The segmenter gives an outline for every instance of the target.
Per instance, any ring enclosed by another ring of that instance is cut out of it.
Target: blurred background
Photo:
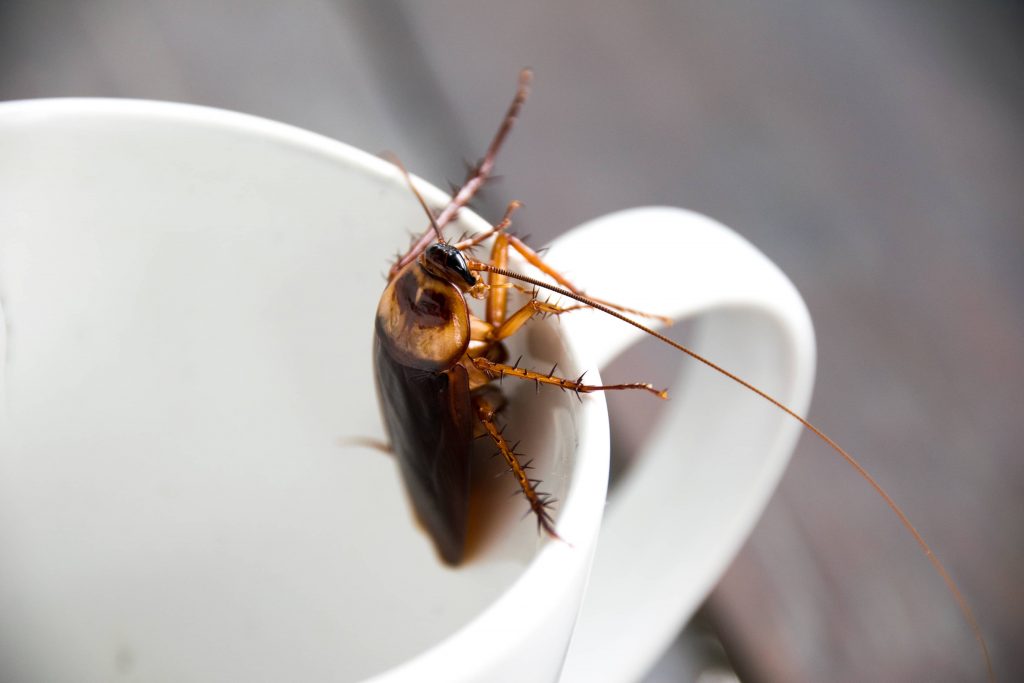
[[[485,217],[496,219],[508,198],[525,201],[516,223],[538,246],[580,222],[615,209],[647,204],[680,205],[709,214],[743,233],[789,274],[808,301],[819,339],[819,374],[810,417],[859,457],[900,502],[959,582],[988,639],[1001,681],[1024,680],[1024,457],[1024,171],[1024,20],[1020,3],[857,0],[590,3],[581,0],[502,2],[203,1],[0,1],[0,99],[64,96],[114,96],[184,101],[248,112],[311,129],[371,151],[395,150],[413,171],[438,184],[463,178],[464,162],[481,154],[510,97],[520,66],[536,69],[535,91],[498,164],[499,180],[478,205]],[[646,681],[965,681],[985,678],[973,638],[941,581],[890,512],[856,475],[820,444],[805,437],[766,515],[697,617]],[[628,439],[631,407],[619,404],[616,434]],[[649,247],[623,240],[638,257]]]

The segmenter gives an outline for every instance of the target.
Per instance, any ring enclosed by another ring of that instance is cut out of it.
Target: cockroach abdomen
[[[389,354],[378,333],[374,345],[374,364],[382,412],[391,447],[398,460],[404,482],[418,516],[430,534],[441,557],[449,564],[458,564],[462,559],[466,536],[470,487],[470,455],[473,421],[468,374],[465,368],[457,364],[445,371],[437,372],[420,370],[400,363]]]

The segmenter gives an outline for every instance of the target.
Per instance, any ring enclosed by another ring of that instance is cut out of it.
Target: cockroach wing
[[[430,533],[440,555],[447,563],[455,565],[461,562],[466,535],[470,484],[470,451],[472,440],[472,413],[468,373],[459,363],[442,372],[417,369],[403,364],[392,357],[377,334],[374,345],[375,371],[382,412],[391,447],[398,460],[405,485],[420,519]]]

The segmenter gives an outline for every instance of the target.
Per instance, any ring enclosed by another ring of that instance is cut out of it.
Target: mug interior
[[[413,517],[391,456],[353,443],[353,439],[384,440],[370,363],[373,319],[388,263],[425,224],[421,210],[390,165],[331,140],[249,117],[182,105],[81,100],[7,104],[0,108],[0,311],[3,315],[0,446],[0,664],[15,680],[103,681],[129,674],[144,680],[356,680],[388,669],[451,637],[512,588],[548,543],[522,515],[525,505],[485,446],[475,473],[484,492],[474,498],[476,550],[465,567],[443,567]],[[546,489],[562,501],[555,519],[571,514],[578,437],[592,409],[559,392],[535,390],[506,380],[508,434],[535,462]],[[538,323],[529,335],[514,338],[512,353],[534,368],[577,367],[554,327]],[[454,233],[487,226],[467,211]],[[439,206],[445,195],[431,189],[427,199]]]

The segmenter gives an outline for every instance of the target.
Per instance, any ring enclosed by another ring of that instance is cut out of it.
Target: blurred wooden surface
[[[603,211],[651,203],[682,205],[710,214],[748,236],[788,273],[808,300],[819,338],[819,380],[811,417],[862,459],[910,514],[960,583],[988,638],[1001,681],[1024,680],[1024,661],[1016,649],[1024,640],[1024,457],[1024,306],[1024,126],[1022,13],[1016,4],[873,0],[703,3],[646,2],[605,9],[587,2],[352,3],[311,0],[209,3],[192,0],[135,2],[0,2],[0,99],[91,94],[169,99],[226,107],[305,126],[370,150],[395,149],[416,172],[435,181],[462,176],[461,159],[480,153],[502,110],[519,66],[534,66],[536,90],[498,168],[505,179],[488,195],[492,208],[515,196],[526,203],[518,224],[539,243]],[[964,681],[984,678],[973,640],[941,582],[884,505],[826,449],[805,438],[766,516],[711,598],[706,611],[745,681]],[[695,674],[668,655],[648,681],[688,680]]]

